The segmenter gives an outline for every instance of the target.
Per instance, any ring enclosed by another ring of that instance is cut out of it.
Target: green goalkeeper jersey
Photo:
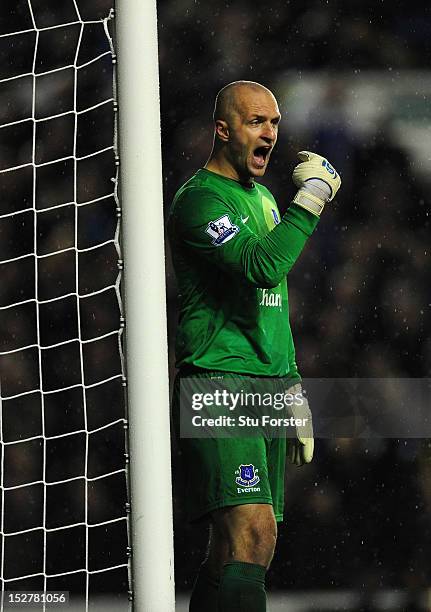
[[[180,313],[176,344],[177,367],[191,366],[206,369],[262,376],[287,376],[299,379],[289,318],[288,294],[286,277],[318,222],[318,218],[293,203],[281,219],[275,199],[266,187],[256,183],[244,184],[201,168],[175,195],[168,221],[168,232],[180,296]]]

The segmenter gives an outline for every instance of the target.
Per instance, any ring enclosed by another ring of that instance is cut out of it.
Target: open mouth
[[[264,167],[272,147],[268,146],[261,146],[256,148],[253,152],[253,160],[255,165],[260,168]]]

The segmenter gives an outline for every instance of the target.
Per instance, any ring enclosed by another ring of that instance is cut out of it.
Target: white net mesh
[[[84,609],[88,609],[93,594],[116,593],[118,611],[126,603],[129,585],[126,418],[124,396],[125,379],[121,338],[124,322],[120,288],[122,263],[119,243],[120,211],[117,195],[118,162],[116,143],[115,61],[109,24],[113,16],[109,2],[72,0],[61,2],[35,0],[6,2],[1,7],[0,38],[0,315],[1,551],[2,611],[6,604],[4,590],[66,590],[85,597]]]

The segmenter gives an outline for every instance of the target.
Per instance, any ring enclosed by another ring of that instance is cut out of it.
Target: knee
[[[276,533],[271,524],[260,524],[254,525],[252,524],[244,529],[243,536],[245,543],[250,550],[264,549],[270,553],[274,551],[276,543]]]
[[[269,568],[275,549],[277,534],[277,526],[272,506],[265,504],[245,504],[218,510],[213,516],[213,533],[214,539],[212,549],[216,542],[224,544],[217,549],[224,551],[223,558],[223,563],[230,561],[240,561],[258,564]]]
[[[260,522],[250,524],[242,527],[233,539],[231,552],[234,559],[262,565],[268,567],[274,554],[277,536],[276,531],[276,527],[269,523],[264,523]]]

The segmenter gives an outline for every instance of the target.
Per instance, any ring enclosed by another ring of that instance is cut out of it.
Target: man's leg
[[[264,503],[246,504],[224,507],[211,513],[213,523],[211,543],[208,557],[208,561],[214,569],[217,565],[220,572],[225,563],[233,561],[254,563],[261,565],[268,569],[274,553],[277,535],[277,526],[272,505]]]
[[[209,552],[207,563],[212,576],[220,575],[220,583],[218,595],[218,612],[264,612],[266,608],[265,575],[273,557],[277,534],[277,526],[272,506],[268,504],[245,504],[221,509],[212,513],[213,523],[212,540]]]
[[[272,506],[268,504],[246,504],[223,508],[213,512],[207,556],[197,577],[190,602],[190,612],[262,612],[266,611],[265,575],[274,554],[277,532],[277,527]]]
[[[194,584],[188,612],[218,612],[218,593],[220,581],[221,570],[224,560],[228,558],[228,542],[221,537],[215,524],[211,521],[210,525],[209,540],[206,558],[202,564]]]
[[[256,608],[260,600],[265,601],[264,581],[265,573],[273,555],[276,536],[276,520],[282,520],[283,503],[278,491],[283,489],[284,479],[285,449],[273,458],[271,452],[274,441],[263,437],[247,438],[180,438],[186,485],[185,501],[187,505],[187,514],[192,522],[209,517],[213,525],[208,555],[201,568],[193,590],[190,607],[190,612],[215,612],[219,580],[222,580],[221,591],[222,602],[217,610],[241,612],[241,608],[234,602],[228,609],[229,600],[235,601],[230,585],[235,584],[244,595],[244,585],[251,592],[259,591],[259,596],[255,595],[251,604],[243,602],[249,612],[265,610],[265,603]],[[180,380],[178,377],[174,384],[173,413],[179,418]],[[200,376],[202,385],[212,377],[211,373]],[[215,373],[217,380],[221,378],[220,373]],[[241,385],[243,377],[237,376]],[[247,580],[252,583],[249,588]]]

